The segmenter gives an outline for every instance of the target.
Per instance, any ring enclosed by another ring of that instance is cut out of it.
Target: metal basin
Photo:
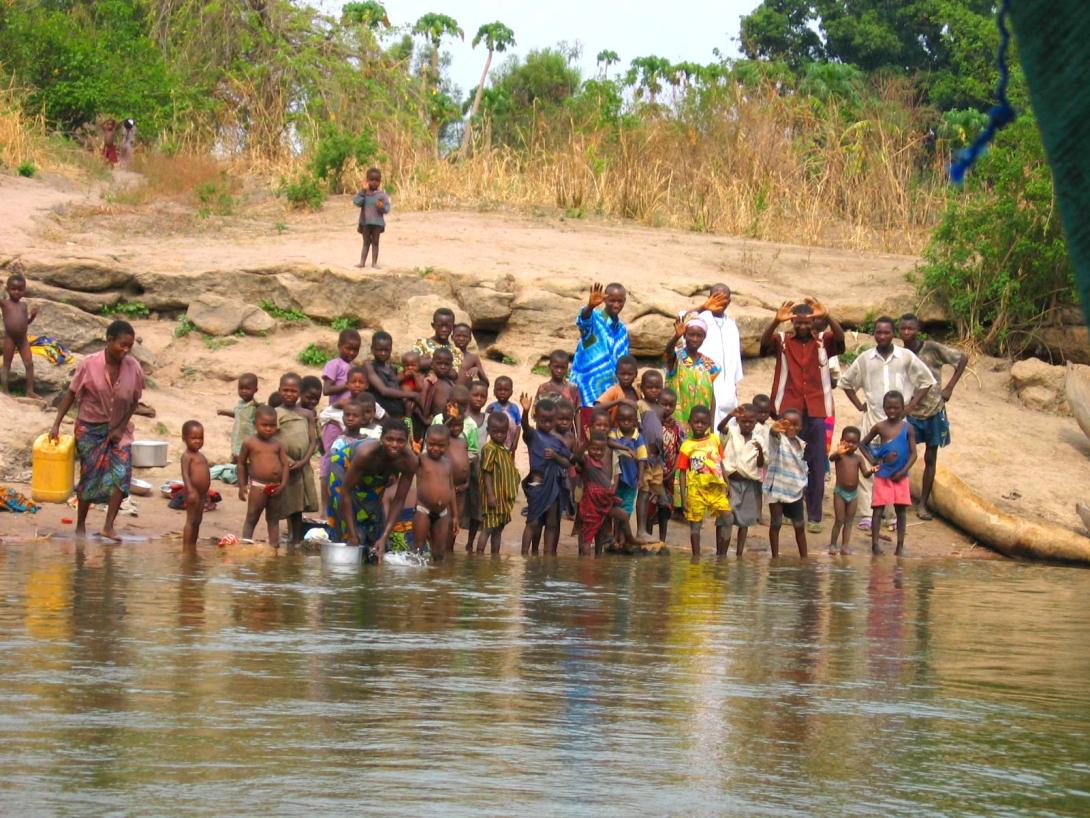
[[[362,563],[363,547],[340,543],[323,543],[321,547],[321,555],[323,562],[332,565],[358,565]]]

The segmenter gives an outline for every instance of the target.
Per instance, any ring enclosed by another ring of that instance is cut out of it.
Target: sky
[[[683,0],[676,5],[664,0],[511,0],[384,0],[392,25],[410,24],[426,12],[444,13],[456,19],[466,33],[465,42],[444,39],[443,49],[451,54],[450,76],[466,97],[476,88],[486,55],[482,46],[472,50],[470,43],[479,25],[499,20],[515,31],[516,47],[508,52],[524,56],[529,50],[555,46],[560,41],[581,42],[583,51],[579,64],[585,78],[597,73],[595,57],[603,48],[617,51],[625,68],[633,57],[655,55],[676,61],[711,62],[715,47],[726,57],[738,56],[739,18],[757,6],[760,0]],[[322,0],[319,5],[328,12],[339,12],[342,0]],[[507,54],[499,54],[493,64],[501,63]]]

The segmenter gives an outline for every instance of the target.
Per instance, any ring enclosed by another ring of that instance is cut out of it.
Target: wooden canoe
[[[935,508],[943,518],[977,539],[983,544],[1011,558],[1090,565],[1090,538],[1064,527],[1050,523],[1026,520],[1002,511],[979,495],[949,470],[940,465],[937,469],[932,501]],[[922,468],[922,459],[919,467],[913,470],[912,479],[914,491],[918,492]]]

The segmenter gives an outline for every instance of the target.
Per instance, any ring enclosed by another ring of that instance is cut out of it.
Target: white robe
[[[710,311],[704,310],[697,315],[709,328],[699,352],[712,359],[721,369],[719,376],[714,379],[713,384],[716,403],[714,410],[714,420],[713,429],[717,428],[723,419],[729,415],[738,405],[737,384],[743,377],[740,336],[736,322],[725,313],[721,319],[716,319]]]

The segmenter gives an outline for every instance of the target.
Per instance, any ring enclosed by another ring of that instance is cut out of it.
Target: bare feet
[[[933,516],[929,510],[927,509],[925,504],[922,503],[918,505],[916,510],[917,516],[920,520],[928,521],[933,520]]]
[[[884,554],[881,548],[877,546],[872,546],[872,555],[879,556]]]
[[[381,269],[379,265],[376,263],[377,264],[372,264],[372,268],[373,270],[377,269]]]
[[[35,399],[41,399],[41,396],[34,392],[28,392],[25,396],[26,398]]]
[[[850,549],[846,548],[841,548],[839,552],[840,557],[841,556],[849,556],[852,554],[851,553]]]
[[[366,265],[363,263],[359,263],[354,266],[357,268],[364,268]]]
[[[113,528],[104,528],[99,532],[98,536],[115,542],[121,542],[121,539]]]

